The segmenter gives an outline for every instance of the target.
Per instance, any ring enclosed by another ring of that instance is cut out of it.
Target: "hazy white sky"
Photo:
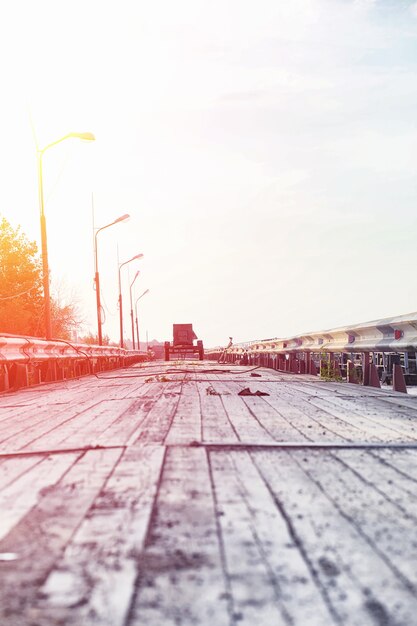
[[[415,291],[417,200],[417,2],[400,0],[209,0],[13,1],[0,7],[0,99],[1,177],[0,213],[32,239],[40,240],[35,151],[30,115],[41,147],[69,132],[93,131],[96,143],[68,140],[44,154],[44,177],[50,265],[53,282],[68,296],[78,298],[87,330],[97,332],[93,279],[92,192],[94,196],[96,226],[102,226],[127,211],[132,219],[98,234],[99,265],[106,320],[102,331],[119,340],[117,246],[121,263],[141,251],[146,258],[122,268],[125,336],[130,338],[129,283],[139,268],[134,298],[147,288],[151,291],[138,303],[141,338],[171,339],[173,322],[191,322],[206,346],[226,343],[230,334],[236,341],[288,335],[406,313],[417,309]]]

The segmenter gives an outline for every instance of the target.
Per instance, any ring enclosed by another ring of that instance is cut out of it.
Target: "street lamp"
[[[124,347],[123,334],[123,321],[122,302],[121,279],[121,267],[129,263],[134,260],[143,258],[143,254],[137,254],[127,261],[119,265],[118,271],[119,287],[119,306],[120,328],[120,347],[122,348]]]
[[[93,134],[88,133],[70,133],[51,143],[41,150],[36,144],[37,154],[38,186],[39,192],[40,217],[41,237],[41,248],[43,275],[43,283],[45,315],[45,335],[47,340],[51,339],[52,335],[51,310],[49,271],[47,244],[47,239],[46,222],[44,208],[43,183],[42,166],[42,158],[44,154],[48,149],[69,138],[77,138],[88,141],[96,140]]]
[[[146,289],[137,299],[135,303],[136,324],[136,328],[137,340],[138,350],[140,351],[139,332],[138,323],[137,308],[137,304],[140,299],[149,292],[149,289]]]
[[[137,271],[133,280],[131,284],[130,285],[130,313],[131,317],[132,337],[132,344],[133,350],[135,350],[135,346],[134,325],[133,314],[132,293],[132,287],[136,279],[140,273],[141,272]]]
[[[97,312],[98,336],[98,342],[101,347],[102,344],[102,328],[101,313],[100,290],[98,263],[97,240],[97,236],[99,232],[113,225],[125,220],[131,216],[128,214],[124,214],[105,226],[98,228],[95,233],[94,242],[94,253],[95,275],[96,300]]]

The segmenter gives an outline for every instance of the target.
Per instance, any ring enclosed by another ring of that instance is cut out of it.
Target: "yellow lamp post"
[[[50,283],[48,257],[47,244],[47,240],[46,221],[44,207],[43,182],[43,174],[42,159],[44,154],[48,149],[69,138],[78,138],[87,141],[92,141],[96,139],[93,134],[87,132],[85,133],[70,133],[51,143],[41,149],[37,146],[37,158],[38,180],[40,215],[41,239],[41,250],[43,274],[44,307],[45,327],[45,336],[47,340],[52,338],[51,304],[50,293]]]

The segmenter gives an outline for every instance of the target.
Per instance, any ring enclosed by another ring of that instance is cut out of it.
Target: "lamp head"
[[[129,214],[125,214],[117,218],[114,222],[115,223],[117,223],[126,220],[130,218],[130,216]]]
[[[70,135],[71,137],[78,138],[85,141],[94,141],[95,139],[95,137],[93,133],[87,132],[83,132],[85,133],[71,133]]]
[[[149,289],[146,289],[138,298],[136,302],[144,296],[149,292]]]

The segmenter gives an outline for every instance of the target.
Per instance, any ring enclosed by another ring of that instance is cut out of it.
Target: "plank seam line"
[[[236,622],[234,615],[235,611],[234,600],[231,587],[230,575],[228,567],[225,545],[225,542],[219,517],[219,512],[220,508],[218,500],[211,461],[209,451],[206,449],[205,451],[208,469],[214,513],[214,522],[216,527],[219,550],[223,573],[225,587],[227,595],[227,608],[231,626],[235,626]]]
[[[246,443],[241,441],[237,442],[223,442],[219,443],[194,441],[189,443],[175,443],[167,444],[168,447],[203,447],[209,449],[244,449],[316,449],[417,449],[417,443],[401,443],[379,442],[375,443],[359,442],[287,442],[280,442]]]
[[[235,449],[252,450],[261,450],[268,449],[272,450],[299,449],[381,449],[417,450],[417,444],[399,443],[395,444],[389,443],[351,443],[307,442],[257,443],[232,442],[212,443],[207,443],[194,441],[189,443],[180,443],[158,444],[165,448],[187,448],[200,447],[210,450],[231,450]],[[30,451],[0,453],[0,459],[35,456],[43,456],[51,454],[59,454],[80,453],[90,451],[96,451],[114,449],[127,449],[131,446],[125,445],[112,445],[108,446],[96,446]]]
[[[167,447],[165,447],[158,478],[156,484],[156,489],[149,516],[147,526],[142,545],[142,553],[144,553],[149,544],[151,529],[158,513],[158,502],[167,455]],[[133,616],[133,612],[140,592],[140,585],[143,574],[143,570],[140,559],[136,559],[136,575],[130,599],[129,606],[126,612],[123,626],[126,626],[130,623]]]
[[[240,444],[241,439],[237,430],[228,412],[223,399],[222,395],[219,395],[222,406],[229,424],[233,431],[236,437]]]
[[[180,392],[179,390],[177,401],[174,409],[167,429],[164,436],[163,437],[162,444],[165,445],[166,440],[174,423],[175,418],[178,412],[178,409],[182,395],[183,387],[183,385],[185,381],[185,376],[187,375],[184,375],[183,379],[179,381],[180,383]]]
[[[129,446],[123,445],[115,445],[111,446],[91,446],[74,448],[56,449],[47,450],[31,451],[14,452],[6,453],[0,453],[0,459],[6,458],[11,458],[33,456],[39,456],[53,454],[57,454],[80,453],[88,451],[115,449],[125,449]]]

